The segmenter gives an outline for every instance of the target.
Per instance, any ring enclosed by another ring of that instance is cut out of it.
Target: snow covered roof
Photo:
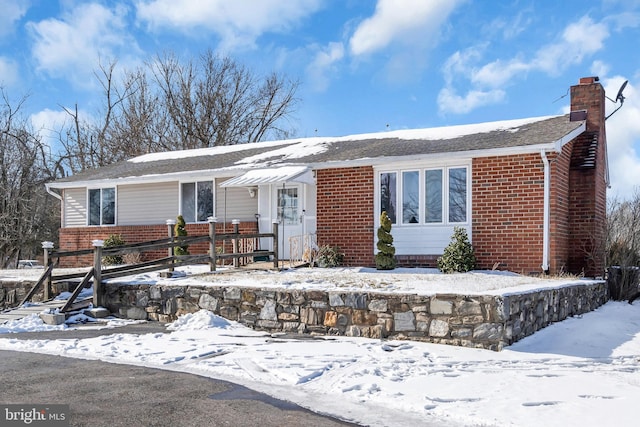
[[[286,167],[259,169],[253,169],[237,177],[228,180],[220,184],[221,187],[243,187],[288,182],[300,182],[313,184],[314,182],[310,169],[305,166],[284,166]]]
[[[561,115],[445,127],[384,132],[336,137],[321,137],[294,139],[148,154],[100,168],[86,171],[51,183],[48,188],[67,188],[105,181],[136,182],[171,180],[188,176],[234,177],[256,169],[269,169],[286,166],[303,166],[314,169],[355,165],[377,165],[397,161],[441,157],[465,156],[469,158],[493,155],[503,155],[544,150],[558,150],[567,142],[584,132],[585,121],[569,121],[569,115]]]

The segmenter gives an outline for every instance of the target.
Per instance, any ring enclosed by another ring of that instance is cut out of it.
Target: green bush
[[[106,240],[105,238],[103,247],[106,248],[118,246],[127,244],[121,235],[110,235]],[[103,257],[103,261],[104,265],[118,265],[123,264],[123,255],[110,255]]]
[[[186,223],[182,215],[178,215],[176,223],[174,227],[174,235],[177,237],[183,237],[187,236],[187,232],[185,227]],[[183,245],[175,247],[174,252],[175,255],[180,256],[185,255],[189,255],[188,245]]]
[[[318,251],[315,259],[316,263],[319,267],[336,267],[342,264],[343,260],[343,255],[340,250],[340,248],[336,246],[325,245],[320,247]]]
[[[395,269],[396,265],[395,252],[395,248],[393,245],[393,237],[391,234],[392,223],[386,211],[383,211],[380,217],[380,226],[377,231],[378,240],[377,245],[378,252],[375,257],[376,267],[379,270],[390,270]]]
[[[438,268],[444,273],[466,272],[474,269],[476,265],[476,260],[473,248],[469,240],[465,229],[461,227],[455,227],[451,241],[444,251],[442,257],[438,258],[437,263]]]

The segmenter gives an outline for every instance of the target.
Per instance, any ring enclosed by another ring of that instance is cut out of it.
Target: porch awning
[[[221,187],[246,187],[271,184],[290,182],[295,182],[309,184],[316,184],[312,172],[307,166],[289,166],[287,167],[281,167],[265,169],[257,169],[249,171],[237,177],[227,180],[220,184]]]

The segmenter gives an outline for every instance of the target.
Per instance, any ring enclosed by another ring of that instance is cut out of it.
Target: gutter
[[[45,184],[45,188],[48,194],[52,195],[52,196],[61,201],[62,201],[62,196],[59,194],[55,192],[50,188],[49,184]]]
[[[548,275],[549,269],[549,253],[550,231],[550,168],[549,161],[544,150],[541,150],[540,154],[544,165],[544,193],[543,197],[544,201],[543,206],[543,254],[541,267],[544,273]]]

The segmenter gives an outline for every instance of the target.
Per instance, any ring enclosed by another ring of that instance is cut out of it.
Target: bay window
[[[387,171],[379,173],[379,201],[380,212],[386,211],[393,224],[417,224],[435,225],[440,224],[459,224],[468,222],[468,166],[452,166],[447,167],[413,170]]]

